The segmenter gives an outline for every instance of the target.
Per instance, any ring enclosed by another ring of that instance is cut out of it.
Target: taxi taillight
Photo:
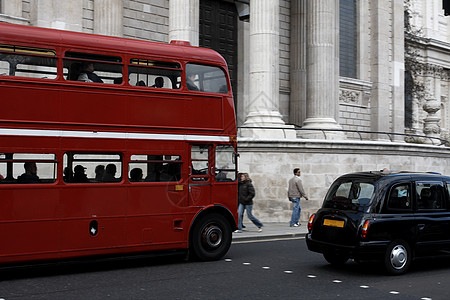
[[[364,223],[363,227],[362,228],[361,234],[362,238],[366,238],[367,236],[368,231],[370,223],[369,219],[368,221],[367,219]]]
[[[312,214],[309,219],[308,224],[308,231],[311,231],[312,230],[312,226],[315,216],[315,214]]]

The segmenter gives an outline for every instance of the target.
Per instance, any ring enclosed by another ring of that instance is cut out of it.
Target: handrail
[[[444,145],[446,147],[450,147],[450,141],[440,138],[421,135],[404,133],[384,132],[373,131],[363,130],[339,129],[331,129],[309,128],[301,128],[294,124],[294,128],[282,128],[278,127],[258,126],[238,126],[237,128],[239,133],[241,129],[274,129],[283,130],[284,135],[286,138],[286,130],[307,131],[319,131],[323,134],[325,139],[327,139],[327,135],[326,132],[344,132],[354,133],[358,134],[360,140],[371,140],[362,138],[362,134],[371,134],[386,135],[391,142],[393,142],[393,136],[402,136],[405,138],[411,138],[413,142],[404,141],[410,143],[420,143],[420,139],[428,139],[434,146],[436,141],[440,142],[438,146]]]

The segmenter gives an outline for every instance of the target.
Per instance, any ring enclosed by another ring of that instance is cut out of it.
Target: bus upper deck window
[[[173,62],[156,61],[154,60],[134,58],[130,60],[130,66],[128,67],[129,73],[129,84],[133,86],[139,86],[166,89],[178,89],[181,76],[181,68],[179,63]]]
[[[186,81],[187,89],[193,91],[200,91],[218,93],[228,93],[228,88],[226,76],[222,69],[218,67],[195,64],[190,63],[186,65]]]
[[[65,58],[63,62],[65,79],[73,81],[90,82],[98,83],[115,84],[122,84],[122,61],[121,57],[117,56],[104,55],[88,53],[74,52],[69,51],[65,53]]]
[[[18,76],[31,78],[54,79],[57,77],[57,64],[56,53],[54,50],[48,49],[28,47],[9,45],[0,44],[0,75]]]

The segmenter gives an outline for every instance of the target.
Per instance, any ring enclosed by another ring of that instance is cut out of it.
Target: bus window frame
[[[0,46],[0,53],[8,55],[24,56],[27,57],[40,58],[54,60],[56,64],[52,65],[30,65],[28,66],[40,67],[55,68],[56,73],[45,71],[40,72],[35,70],[15,69],[15,73],[20,72],[27,72],[37,74],[51,74],[55,76],[54,78],[36,77],[17,75],[11,75],[11,64],[9,62],[9,70],[8,74],[0,74],[0,76],[5,76],[5,78],[19,78],[22,80],[26,79],[37,80],[54,81],[59,79],[59,59],[58,52],[56,48],[39,47],[33,47],[25,45],[2,43]],[[47,52],[52,53],[47,55],[39,52],[32,52],[37,50],[47,50]],[[15,51],[15,48],[29,48],[29,51]],[[5,49],[10,45],[14,51],[9,51]],[[3,45],[5,48],[1,49]],[[21,63],[17,63],[16,66],[20,64]]]
[[[178,87],[174,87],[173,81],[170,79],[172,75],[168,76],[167,74],[157,74],[159,75],[149,74],[153,72],[148,72],[147,74],[143,74],[143,76],[163,76],[169,78],[172,87],[168,88],[160,88],[150,86],[147,78],[146,86],[142,86],[136,85],[138,81],[134,85],[130,84],[130,74],[133,69],[138,69],[140,68],[152,70],[160,70],[162,71],[167,70],[171,72],[180,72],[176,77],[181,81],[183,76],[184,70],[182,67],[182,63],[178,61],[171,61],[158,59],[148,58],[141,58],[131,57],[128,59],[127,70],[127,75],[128,79],[127,84],[130,86],[136,86],[139,88],[149,88],[156,89],[159,91],[177,91],[181,90],[181,82],[180,82],[175,82],[175,86],[178,85]],[[175,67],[154,65],[149,65],[150,62],[165,64],[170,64],[175,65]],[[137,63],[133,63],[133,59],[137,61]],[[146,62],[141,64],[139,61]]]

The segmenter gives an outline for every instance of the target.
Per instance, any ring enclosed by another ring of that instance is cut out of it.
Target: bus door
[[[201,206],[208,205],[211,201],[210,197],[211,183],[212,163],[210,163],[211,157],[212,157],[211,152],[213,148],[211,144],[191,144],[189,172],[189,206]]]

